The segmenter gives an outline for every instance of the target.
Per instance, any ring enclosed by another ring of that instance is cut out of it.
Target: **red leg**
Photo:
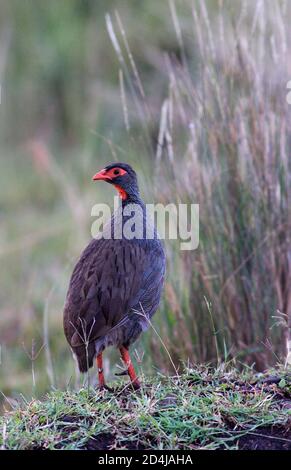
[[[103,366],[102,353],[99,353],[97,356],[97,362],[98,374],[99,384],[99,388],[102,389],[105,387],[105,381],[103,371]]]
[[[140,387],[140,383],[136,375],[131,359],[129,354],[128,349],[123,346],[121,348],[120,346],[120,351],[122,359],[125,364],[126,367],[132,384],[135,389],[139,389]]]

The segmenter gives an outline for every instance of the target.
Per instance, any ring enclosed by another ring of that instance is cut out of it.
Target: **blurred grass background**
[[[154,323],[177,366],[182,361],[200,362],[232,359],[253,365],[258,371],[285,359],[287,350],[288,320],[291,316],[290,179],[290,108],[286,100],[286,85],[291,76],[289,39],[290,7],[289,2],[261,1],[137,1],[52,0],[48,2],[3,0],[0,6],[0,65],[1,99],[0,111],[1,161],[0,186],[0,338],[1,346],[0,391],[8,397],[39,395],[51,387],[76,386],[79,380],[62,329],[62,310],[71,271],[80,252],[90,238],[91,208],[97,202],[113,202],[112,188],[91,183],[91,176],[106,163],[113,160],[130,162],[138,172],[141,190],[146,202],[188,202],[200,204],[200,246],[195,252],[180,252],[178,243],[167,242],[168,272],[163,303]],[[171,364],[157,336],[149,331],[137,345],[142,368],[148,372],[171,371]],[[112,366],[119,357],[113,352],[111,358]],[[108,358],[104,366],[109,373]]]

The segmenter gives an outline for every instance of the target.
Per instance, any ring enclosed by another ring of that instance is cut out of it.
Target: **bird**
[[[69,284],[64,310],[63,320],[65,336],[77,361],[81,373],[87,372],[96,361],[100,390],[110,389],[106,384],[103,369],[103,351],[111,345],[119,349],[125,369],[120,375],[128,375],[133,389],[139,389],[141,385],[134,368],[129,352],[129,348],[149,326],[152,317],[158,309],[162,294],[165,276],[166,262],[164,247],[153,222],[147,214],[146,207],[140,195],[137,176],[132,167],[126,163],[121,162],[109,164],[93,176],[93,181],[104,181],[114,186],[120,196],[120,204],[99,235],[92,239],[82,253],[74,268]],[[136,215],[134,224],[131,220],[134,207]],[[120,236],[115,236],[117,231]]]

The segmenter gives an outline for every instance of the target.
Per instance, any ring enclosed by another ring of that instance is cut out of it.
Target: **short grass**
[[[249,368],[241,372],[221,366],[216,369],[204,366],[186,369],[183,375],[176,377],[159,376],[149,382],[144,376],[142,389],[138,392],[131,391],[129,387],[123,383],[116,383],[114,393],[108,391],[102,392],[92,389],[82,389],[78,392],[66,391],[54,391],[48,394],[43,401],[34,400],[4,415],[0,422],[0,445],[4,449],[218,449],[258,448],[291,450],[291,433],[290,429],[291,409],[291,396],[290,373],[284,369],[278,369],[266,374],[254,374]]]

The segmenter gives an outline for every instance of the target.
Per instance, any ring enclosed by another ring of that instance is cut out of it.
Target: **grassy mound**
[[[240,372],[233,370],[227,371],[222,367],[215,369],[201,367],[193,369],[189,369],[178,378],[160,376],[150,382],[144,378],[142,389],[138,392],[134,392],[126,385],[117,384],[113,392],[107,391],[102,392],[91,389],[83,389],[78,392],[68,391],[54,391],[48,394],[44,401],[34,401],[7,414],[0,420],[0,446],[4,449],[210,449],[278,449],[291,450],[291,393],[290,372],[278,369],[267,374],[256,375],[250,371]]]

